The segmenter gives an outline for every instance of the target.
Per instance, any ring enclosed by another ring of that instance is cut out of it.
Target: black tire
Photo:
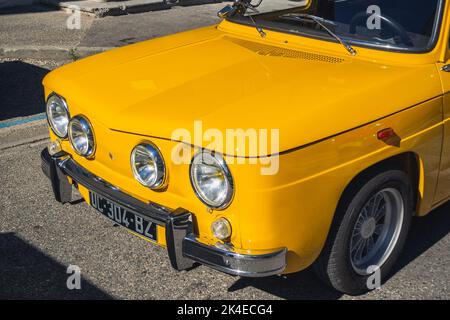
[[[414,200],[412,184],[409,178],[403,171],[395,170],[391,170],[379,174],[371,178],[365,183],[356,184],[344,195],[340,202],[330,231],[324,248],[320,256],[314,265],[314,269],[316,273],[324,282],[340,292],[352,295],[358,295],[369,291],[374,288],[369,288],[367,284],[370,275],[362,275],[356,272],[352,264],[350,256],[350,239],[358,217],[364,205],[377,193],[387,188],[395,188],[401,195],[403,202],[403,218],[399,235],[396,243],[387,259],[380,267],[380,273],[382,282],[386,279],[399,256],[404,246],[410,226],[414,210]]]

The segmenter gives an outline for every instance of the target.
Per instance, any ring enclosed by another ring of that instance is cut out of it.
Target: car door
[[[441,163],[438,184],[435,199],[435,203],[442,202],[450,198],[450,49],[447,52],[448,61],[446,63],[438,64],[444,93],[443,102],[443,114],[444,128],[443,143]],[[450,42],[448,47],[450,48]]]

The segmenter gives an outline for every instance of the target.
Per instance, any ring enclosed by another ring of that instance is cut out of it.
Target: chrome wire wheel
[[[370,198],[362,208],[356,220],[351,237],[350,244],[350,258],[353,269],[360,275],[366,275],[370,272],[369,267],[374,266],[381,268],[391,254],[397,243],[402,227],[405,207],[402,195],[397,189],[391,188],[387,188],[380,191]]]

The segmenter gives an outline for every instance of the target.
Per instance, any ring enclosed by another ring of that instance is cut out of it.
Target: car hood
[[[54,91],[66,98],[72,115],[82,113],[99,121],[111,129],[147,136],[171,139],[176,129],[185,129],[194,135],[195,123],[204,132],[209,129],[216,129],[223,133],[228,129],[279,129],[279,151],[284,151],[344,132],[427,100],[441,94],[435,66],[429,65],[395,65],[384,62],[370,61],[348,55],[338,56],[323,52],[312,52],[299,47],[278,44],[262,39],[246,39],[224,33],[211,27],[128,46],[85,59],[55,70],[43,80],[47,91]],[[234,156],[263,156],[271,152],[260,150],[243,150],[235,149]],[[423,85],[420,90],[411,91],[409,84],[419,78]],[[197,140],[204,148],[211,142]]]

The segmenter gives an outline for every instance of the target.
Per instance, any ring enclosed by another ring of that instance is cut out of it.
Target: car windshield
[[[384,50],[416,52],[425,52],[432,49],[437,39],[443,4],[443,0],[261,0],[254,0],[246,5],[247,10],[240,10],[228,18],[232,21],[250,25],[256,25],[262,30],[267,29],[297,34],[305,36],[335,41],[339,38],[348,43],[355,45],[380,48]],[[329,31],[335,34],[334,38]]]

